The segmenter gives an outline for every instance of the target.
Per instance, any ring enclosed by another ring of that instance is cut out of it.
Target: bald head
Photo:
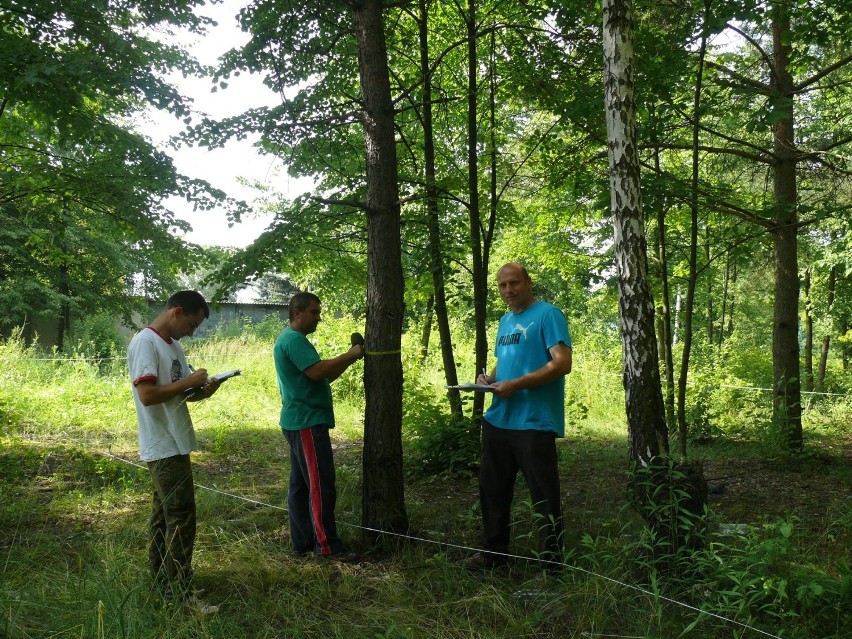
[[[530,279],[527,269],[521,264],[517,262],[509,262],[504,265],[501,268],[498,272],[498,280],[501,273],[508,269],[509,270],[517,271],[522,278]]]
[[[501,297],[513,312],[520,313],[536,301],[532,291],[532,281],[525,267],[518,262],[508,262],[498,272],[497,280]]]

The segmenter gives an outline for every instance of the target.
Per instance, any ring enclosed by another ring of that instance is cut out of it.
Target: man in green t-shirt
[[[364,356],[364,345],[357,344],[333,359],[323,360],[306,336],[316,331],[321,318],[321,301],[314,293],[303,292],[294,295],[289,304],[289,325],[277,338],[274,348],[274,358],[282,404],[279,423],[290,446],[291,467],[288,494],[288,504],[293,550],[300,554],[311,552],[329,558],[346,560],[352,557],[345,550],[336,530],[335,515],[336,492],[334,463],[329,431],[335,424],[330,383],[336,379],[352,364]]]

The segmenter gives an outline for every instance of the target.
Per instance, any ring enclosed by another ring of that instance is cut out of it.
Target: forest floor
[[[136,450],[82,450],[69,446],[64,435],[28,437],[25,427],[17,436],[0,438],[0,540],[0,550],[8,557],[1,576],[10,587],[0,595],[0,637],[31,638],[62,628],[77,636],[274,637],[523,637],[674,636],[698,621],[689,608],[673,610],[658,618],[648,612],[646,575],[634,565],[625,572],[606,563],[634,561],[639,527],[638,517],[627,507],[625,438],[577,431],[559,441],[568,569],[560,583],[549,582],[553,597],[530,602],[522,597],[540,587],[535,561],[516,561],[507,573],[475,573],[463,563],[478,545],[480,525],[477,477],[408,476],[405,497],[411,526],[408,544],[366,545],[361,534],[360,478],[362,443],[356,439],[335,441],[339,493],[338,522],[343,539],[364,556],[363,563],[343,569],[290,553],[286,506],[287,453],[281,434],[271,429],[241,435],[253,443],[241,451],[226,442],[227,454],[200,453],[194,462],[196,483],[218,490],[199,489],[198,582],[223,609],[215,624],[184,624],[174,636],[168,619],[150,608],[143,565],[149,484],[146,471],[115,460],[110,454],[136,464]],[[692,458],[702,460],[711,493],[709,531],[732,523],[762,539],[778,521],[789,522],[797,541],[789,546],[794,558],[835,579],[852,546],[852,434],[835,434],[829,439],[808,441],[804,456],[775,456],[751,442],[716,441],[692,446]],[[789,633],[771,617],[741,617],[737,609],[718,608],[727,621],[704,619],[690,637],[729,637],[736,619],[791,637],[841,637],[844,612],[793,618]],[[523,480],[517,481],[511,553],[530,557],[534,550],[533,520]],[[287,599],[298,590],[317,605]],[[594,580],[595,573],[617,577]]]
[[[709,490],[708,501],[713,532],[722,524],[740,524],[754,530],[764,524],[789,519],[809,535],[817,535],[815,542],[838,542],[838,538],[828,539],[820,535],[840,521],[852,522],[852,437],[851,433],[807,443],[807,453],[797,457],[767,455],[766,449],[751,443],[723,443],[718,441],[692,445],[692,458],[701,461]],[[626,459],[618,442],[572,441],[570,434],[558,443],[567,546],[584,535],[617,534],[635,516],[627,507]],[[478,484],[475,477],[457,479],[434,479],[406,483],[406,500],[415,503],[414,512],[422,509],[435,515],[418,518],[429,522],[428,529],[438,528],[436,518],[443,518],[446,531],[453,531],[452,518],[465,519],[478,509]],[[361,465],[361,448],[358,442],[347,442],[338,446],[336,452],[338,463],[349,467]],[[515,494],[515,508],[529,498],[520,475]],[[845,541],[846,548],[852,547],[852,530],[847,529],[837,532]],[[478,539],[469,537],[452,541],[475,545]],[[516,513],[516,525],[524,535],[526,526]]]

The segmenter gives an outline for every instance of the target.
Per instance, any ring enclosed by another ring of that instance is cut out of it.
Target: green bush
[[[258,340],[272,344],[277,338],[279,334],[283,331],[287,324],[282,321],[278,313],[273,312],[267,314],[259,321],[246,326],[246,330],[250,331]]]
[[[407,385],[404,392],[403,411],[403,433],[407,473],[412,475],[441,476],[450,476],[470,473],[478,464],[480,446],[479,431],[468,417],[457,418],[449,413],[447,400],[440,403],[433,390],[412,382]]]
[[[68,350],[72,355],[98,359],[107,359],[115,356],[123,350],[124,342],[120,336],[115,319],[110,313],[100,313],[89,315],[78,321],[71,331]]]

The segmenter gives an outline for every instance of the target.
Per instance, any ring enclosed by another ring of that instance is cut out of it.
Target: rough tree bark
[[[771,230],[775,251],[775,279],[776,291],[773,322],[773,361],[774,371],[773,420],[790,450],[801,450],[803,443],[801,404],[800,353],[798,340],[799,284],[797,249],[798,220],[797,209],[797,151],[795,143],[793,107],[795,90],[790,70],[790,28],[788,10],[784,2],[775,2],[772,25],[774,57],[774,72],[771,77],[773,115],[777,116],[773,129],[773,151],[776,159],[773,184],[774,198],[774,225]]]
[[[401,261],[400,213],[394,128],[394,113],[391,97],[381,0],[364,0],[350,3],[357,42],[360,79],[362,89],[367,185],[366,207],[367,211],[368,257],[366,340],[367,351],[364,372],[366,406],[363,459],[362,520],[364,527],[376,530],[403,531],[409,527],[404,502],[401,431],[402,419],[402,388],[401,341],[403,314],[403,281]],[[368,531],[366,535],[370,539],[375,534]]]

